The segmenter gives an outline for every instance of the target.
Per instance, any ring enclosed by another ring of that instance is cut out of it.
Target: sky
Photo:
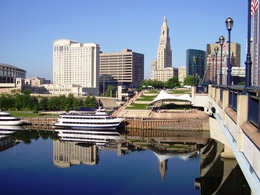
[[[167,18],[171,42],[172,56],[172,66],[177,68],[186,65],[186,49],[197,49],[206,51],[206,45],[218,41],[220,36],[222,35],[228,38],[228,33],[226,29],[225,22],[226,18],[230,16],[234,19],[234,24],[231,34],[231,41],[241,44],[241,66],[244,67],[246,56],[247,22],[247,0],[187,0],[183,1],[171,0],[133,0],[129,1],[123,0],[0,0],[0,63],[10,64],[28,71],[26,77],[30,78],[34,76],[52,80],[52,57],[53,41],[60,39],[67,39],[77,41],[81,43],[94,43],[99,44],[101,52],[119,52],[123,49],[128,48],[135,52],[144,54],[145,60],[145,79],[150,79],[150,65],[153,60],[156,60],[161,28],[164,16]]]

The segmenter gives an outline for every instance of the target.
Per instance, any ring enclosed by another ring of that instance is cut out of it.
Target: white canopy
[[[191,97],[187,94],[182,95],[178,96],[176,96],[169,94],[163,90],[161,90],[157,97],[151,102],[151,104],[157,101],[166,100],[181,100],[190,101],[190,102],[192,101]]]

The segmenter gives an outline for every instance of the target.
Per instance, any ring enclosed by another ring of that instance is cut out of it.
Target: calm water
[[[89,144],[77,144],[76,142],[59,140],[56,134],[43,131],[34,131],[22,130],[14,133],[0,140],[0,170],[2,178],[0,184],[0,190],[1,194],[211,194],[217,190],[221,194],[250,194],[250,190],[235,160],[226,162],[218,158],[213,158],[211,154],[217,154],[219,146],[213,139],[205,146],[198,144],[178,144],[173,147],[173,142],[167,145],[157,142],[154,137],[151,144],[147,148],[147,141],[142,135],[140,140],[136,139],[141,136],[130,135],[133,144],[111,144],[107,147],[99,147]],[[227,179],[222,182],[224,166],[231,167],[230,174]],[[18,142],[13,140],[21,140]]]

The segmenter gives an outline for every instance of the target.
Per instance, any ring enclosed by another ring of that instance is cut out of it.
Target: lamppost
[[[222,57],[222,53],[223,45],[225,41],[225,40],[224,36],[220,36],[219,38],[220,48],[220,56],[221,54],[220,58],[221,56],[220,66],[219,81],[219,85],[222,85],[222,61],[223,61]]]
[[[196,67],[196,56],[193,56],[193,62],[194,68],[193,73],[194,79],[193,77],[194,81],[193,79],[194,83],[194,87],[195,85],[195,71],[196,73],[195,69],[196,71],[195,65]]]
[[[244,91],[242,92],[246,93],[246,88],[250,86],[251,86],[251,68],[252,64],[251,57],[250,46],[251,48],[250,44],[251,40],[251,0],[248,0],[248,19],[247,36],[247,46],[246,63],[245,61],[246,69],[246,77]]]
[[[226,23],[226,27],[228,31],[228,59],[227,66],[228,66],[227,73],[227,85],[231,85],[231,69],[232,69],[230,61],[230,53],[231,37],[231,29],[232,31],[234,21],[233,20],[231,17],[228,17],[225,22]]]
[[[214,80],[216,85],[217,83],[217,57],[219,49],[217,46],[214,48],[216,62],[215,65],[215,73],[214,71],[215,75],[214,73],[215,78]]]
[[[215,54],[213,53],[211,54],[212,62],[212,84],[214,84],[214,60]]]

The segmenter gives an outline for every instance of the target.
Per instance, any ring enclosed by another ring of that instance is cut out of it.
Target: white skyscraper
[[[174,69],[172,66],[172,52],[170,42],[169,30],[166,17],[164,17],[164,20],[162,25],[161,30],[160,40],[157,52],[157,60],[152,62],[151,65],[151,79],[153,80],[166,81],[174,76]]]
[[[92,43],[81,43],[65,39],[61,39],[54,42],[53,47],[53,84],[55,85],[70,86],[74,86],[78,85],[84,88],[99,88],[99,79],[98,81],[99,73],[99,45]]]
[[[167,24],[167,20],[165,16],[164,19],[161,29],[160,41],[157,52],[157,69],[163,69],[168,67],[172,67],[172,52],[170,42],[169,29]]]

